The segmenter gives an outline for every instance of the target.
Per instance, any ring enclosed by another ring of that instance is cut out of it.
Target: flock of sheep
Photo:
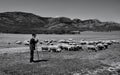
[[[38,45],[40,47],[36,48],[43,51],[56,52],[60,52],[64,50],[71,51],[87,50],[89,51],[89,50],[97,52],[98,51],[107,49],[110,45],[116,44],[120,44],[120,41],[116,40],[105,40],[91,41],[84,40],[76,41],[72,39],[68,39],[66,40],[48,40],[40,41]],[[16,44],[22,44],[23,43],[25,45],[29,45],[29,40],[25,40],[24,42],[18,41],[16,41]]]

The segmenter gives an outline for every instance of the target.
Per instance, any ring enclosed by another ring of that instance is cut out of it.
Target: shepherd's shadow
[[[35,63],[40,62],[47,62],[49,60],[42,59],[40,60],[36,60],[32,61]]]

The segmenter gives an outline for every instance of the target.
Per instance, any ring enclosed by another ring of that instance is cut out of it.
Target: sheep
[[[58,42],[55,40],[51,40],[46,44],[49,45],[54,45]]]
[[[83,49],[82,45],[76,45],[76,49],[74,49],[78,51],[79,50],[83,50]]]
[[[42,51],[49,51],[49,50],[48,46],[44,45],[41,46]]]
[[[22,43],[25,45],[29,45],[30,40],[29,42],[29,40],[26,40]]]
[[[58,43],[65,43],[66,44],[73,43],[73,40],[59,40]]]
[[[55,52],[58,52],[56,51],[60,52],[62,50],[74,51],[83,50],[85,48],[89,49],[87,50],[92,50],[96,52],[100,50],[104,50],[108,48],[108,46],[113,44],[116,43],[114,44],[119,43],[120,43],[119,41],[115,40],[105,40],[91,41],[82,40],[78,42],[73,41],[75,40],[69,39],[67,40],[60,40],[56,42],[57,41],[53,42],[55,41],[53,40],[48,41],[47,39],[46,43],[48,43],[46,45],[41,47],[43,51],[44,50]],[[43,44],[42,42],[41,44]]]
[[[87,48],[89,50],[94,50],[96,53],[98,49],[97,48],[96,43],[99,41],[88,41],[82,40],[78,43],[81,45],[82,45],[82,49],[85,48],[86,49]]]
[[[22,42],[21,41],[17,41],[14,43],[18,44],[22,44]]]
[[[54,52],[61,52],[61,50],[59,46],[60,45],[50,45],[49,47],[48,45],[49,51]]]
[[[105,44],[112,45],[113,44],[111,40],[105,40],[101,43],[107,43]]]
[[[72,47],[70,48],[68,49],[74,51],[82,50],[82,45],[78,45],[77,43],[70,43],[68,44]]]
[[[104,43],[103,44],[106,50],[108,48],[108,44]]]
[[[119,44],[120,42],[120,41],[116,40],[111,40],[111,42],[115,44]]]
[[[100,50],[105,50],[105,45],[106,47],[106,49],[108,45],[100,43],[96,45],[99,51]]]
[[[99,41],[95,40],[97,41],[94,41],[95,44],[99,43]]]
[[[69,43],[69,45],[77,45],[77,43]]]
[[[39,41],[39,45],[40,43],[41,45],[45,43],[43,41]]]
[[[94,41],[87,41],[87,45],[96,45],[96,42]]]
[[[44,45],[42,46],[41,47],[42,51],[46,51],[53,52],[61,52],[61,50],[59,46],[57,45]]]
[[[49,40],[55,43],[59,42],[58,41],[54,39],[51,39],[53,40]]]
[[[70,41],[73,41],[73,39],[71,38],[67,39]]]
[[[59,47],[63,50],[69,50],[70,47],[71,49],[71,46],[67,44],[61,43],[63,44],[59,44]]]
[[[88,41],[84,41],[82,39],[79,43],[82,45],[84,45],[88,44]]]
[[[67,39],[69,40],[65,40],[70,43],[72,43],[76,41],[71,38]]]
[[[59,43],[64,43],[65,41],[66,40],[62,39],[57,42]]]
[[[49,42],[49,40],[44,40],[45,43]]]
[[[82,50],[82,46],[81,45],[77,45],[76,43],[65,44],[63,43],[59,45],[62,50],[75,51]]]
[[[85,45],[85,47],[89,50],[94,50],[96,53],[98,49],[97,48],[95,45]]]

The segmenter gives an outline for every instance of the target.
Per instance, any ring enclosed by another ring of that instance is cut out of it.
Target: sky
[[[31,13],[44,17],[68,17],[73,19],[74,18],[78,18],[82,20],[91,19],[99,19],[101,21],[111,21],[120,23],[120,0],[0,0],[0,13],[4,12],[8,12],[19,11]]]

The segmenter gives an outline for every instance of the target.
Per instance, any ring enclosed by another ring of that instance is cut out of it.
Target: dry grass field
[[[40,58],[38,61],[36,53],[35,54],[35,60],[37,60],[33,63],[29,63],[29,52],[19,53],[8,53],[10,52],[6,53],[0,54],[0,75],[120,75],[120,44],[116,44],[109,46],[108,49],[99,51],[97,52],[88,52],[87,50],[81,51],[63,51],[59,53],[51,52],[39,52]],[[114,31],[116,32],[83,32],[79,35],[43,35],[45,34],[38,35],[39,40],[52,39],[65,39],[72,38],[76,40],[77,41],[82,39],[91,40],[120,40],[120,32],[118,31]],[[17,40],[23,41],[30,38],[31,36],[32,35],[18,34],[0,34],[0,48],[3,49],[3,48],[6,49],[13,47],[22,47],[25,45],[16,45],[15,42]],[[119,68],[115,69],[114,68],[116,64]],[[8,43],[9,42],[12,44],[8,45]]]
[[[77,41],[82,40],[80,39],[91,40],[120,40],[120,31],[106,32],[92,32],[86,31],[88,32],[81,32],[81,34],[71,35],[66,34],[64,35],[49,34],[48,35],[42,34],[37,35],[39,40],[41,41],[42,40],[57,39],[55,40],[63,39],[67,39],[71,38]],[[25,45],[16,45],[15,42],[18,41],[18,40],[23,42],[24,40],[28,40],[32,37],[31,36],[30,34],[0,34],[0,48],[16,47],[23,46]],[[7,43],[12,43],[10,45]]]

